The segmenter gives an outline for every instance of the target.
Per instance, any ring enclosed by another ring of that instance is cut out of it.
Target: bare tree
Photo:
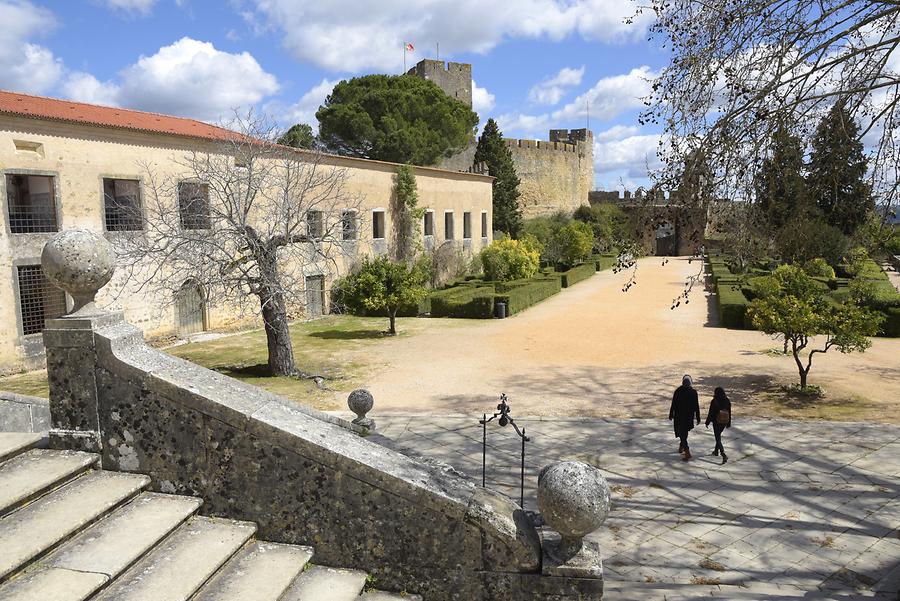
[[[780,126],[807,139],[818,121],[835,104],[842,103],[860,125],[859,137],[870,151],[870,183],[886,207],[896,202],[900,151],[898,103],[900,97],[900,3],[895,0],[650,0],[645,9],[655,13],[652,35],[671,51],[671,61],[654,83],[642,121],[663,125],[666,134],[658,149],[665,166],[657,176],[662,185],[670,189],[678,179],[686,158],[701,151],[714,170],[717,196],[752,201],[752,178],[766,151],[773,131]]]
[[[145,163],[145,229],[140,235],[123,237],[118,251],[128,277],[142,288],[162,289],[173,302],[185,282],[197,283],[211,302],[261,315],[268,344],[268,367],[271,375],[297,375],[289,329],[289,318],[307,305],[305,276],[314,273],[327,277],[338,269],[345,238],[355,238],[356,220],[361,198],[347,192],[347,171],[330,162],[328,157],[315,151],[293,149],[277,144],[280,133],[268,119],[250,113],[238,116],[225,127],[230,132],[208,148],[175,158],[175,169],[163,169],[158,165]]]

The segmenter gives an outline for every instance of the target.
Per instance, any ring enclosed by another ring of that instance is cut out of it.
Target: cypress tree
[[[493,230],[502,231],[515,238],[519,235],[522,224],[522,213],[518,203],[519,192],[518,187],[520,181],[516,173],[511,154],[495,121],[491,118],[487,122],[478,141],[474,160],[475,164],[483,162],[487,164],[489,174],[495,178],[493,185]]]
[[[867,165],[863,144],[859,139],[859,127],[842,103],[837,103],[819,124],[813,138],[808,177],[808,187],[811,197],[822,211],[829,224],[838,228],[847,235],[854,233],[865,221],[869,211],[874,210],[874,202],[870,186],[865,180]]]
[[[756,198],[769,230],[774,234],[781,230],[787,223],[808,218],[812,207],[804,174],[804,146],[799,137],[792,134],[783,125],[774,132],[771,142],[769,155],[762,163],[755,179]]]

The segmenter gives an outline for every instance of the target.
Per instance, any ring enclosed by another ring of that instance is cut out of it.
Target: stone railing
[[[366,570],[379,588],[422,594],[427,601],[457,600],[600,599],[603,585],[598,548],[580,542],[584,530],[598,527],[608,508],[608,488],[578,486],[594,500],[587,505],[567,496],[563,472],[546,479],[540,492],[554,508],[549,523],[565,533],[542,538],[529,516],[509,498],[477,486],[451,472],[409,457],[360,436],[361,427],[314,411],[144,345],[141,331],[125,322],[122,314],[101,311],[93,305],[93,295],[112,277],[113,262],[104,239],[86,230],[70,230],[59,235],[44,248],[43,263],[49,279],[75,296],[77,311],[49,322],[44,332],[52,417],[51,446],[101,452],[103,468],[149,474],[157,491],[201,496],[206,514],[258,522],[262,539],[314,546],[317,563]],[[565,515],[581,515],[572,525]]]
[[[0,391],[0,431],[19,432],[46,432],[50,426],[48,399],[18,394],[4,391]]]

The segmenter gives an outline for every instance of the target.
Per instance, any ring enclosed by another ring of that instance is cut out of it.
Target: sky
[[[594,133],[595,187],[606,191],[647,185],[647,166],[655,167],[659,130],[637,124],[652,78],[667,62],[668,55],[647,38],[648,16],[631,19],[636,7],[631,0],[201,0],[0,0],[0,89],[183,116],[211,122],[222,121],[237,108],[256,107],[286,127],[301,121],[316,127],[315,112],[337,81],[370,73],[401,73],[406,41],[415,47],[406,57],[408,67],[425,58],[438,58],[473,64],[474,106],[482,125],[490,116],[497,120],[505,137],[547,139],[550,128],[582,128],[589,124]]]

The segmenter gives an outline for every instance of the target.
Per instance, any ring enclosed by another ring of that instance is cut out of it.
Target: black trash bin
[[[495,317],[500,319],[507,318],[507,305],[504,301],[500,301],[495,304]]]

